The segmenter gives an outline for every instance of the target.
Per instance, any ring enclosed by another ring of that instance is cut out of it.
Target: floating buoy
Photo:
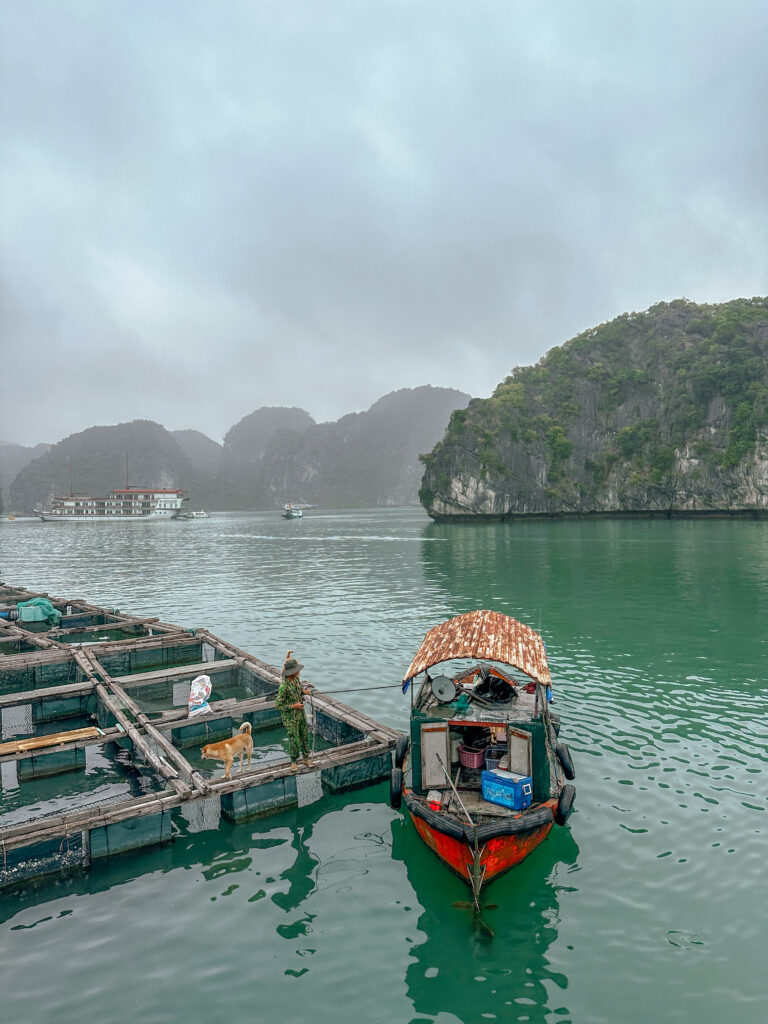
[[[574,786],[566,783],[561,791],[555,815],[555,821],[560,825],[565,825],[572,809],[576,791]]]
[[[397,768],[402,768],[402,767],[409,743],[409,738],[405,735],[401,735],[397,737],[395,749],[395,764]]]
[[[575,779],[575,770],[572,758],[568,747],[564,742],[559,742],[556,748],[556,754],[564,773],[565,777],[569,780]]]

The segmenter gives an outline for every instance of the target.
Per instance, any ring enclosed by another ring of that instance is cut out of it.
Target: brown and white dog
[[[247,755],[249,769],[250,768],[253,749],[252,730],[251,723],[246,721],[242,723],[237,733],[229,739],[206,745],[202,747],[201,754],[202,759],[211,759],[223,761],[225,765],[225,778],[231,778],[231,770],[235,759],[239,754],[240,762],[240,773],[243,769],[244,759]]]

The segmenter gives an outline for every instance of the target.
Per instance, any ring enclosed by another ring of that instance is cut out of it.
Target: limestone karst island
[[[486,400],[473,400],[466,409],[454,411],[445,436],[423,460],[425,471],[419,497],[430,516],[438,521],[610,515],[713,515],[768,516],[768,298],[761,297],[705,306],[682,299],[658,304],[643,313],[629,313],[587,331],[547,353],[536,366],[516,368]]]

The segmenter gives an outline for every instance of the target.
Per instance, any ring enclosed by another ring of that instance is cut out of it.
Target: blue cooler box
[[[515,810],[522,810],[530,806],[532,799],[532,781],[530,777],[498,769],[483,771],[481,776],[482,794],[486,801]]]

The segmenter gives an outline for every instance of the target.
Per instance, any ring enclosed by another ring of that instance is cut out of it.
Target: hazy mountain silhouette
[[[465,407],[471,397],[459,391],[428,386],[392,392],[363,413],[352,413],[335,422],[317,424],[307,412],[298,408],[266,407],[253,411],[230,429],[221,445],[194,429],[169,432],[159,424],[144,419],[111,426],[95,426],[65,438],[22,466],[8,489],[7,511],[28,512],[47,503],[51,496],[74,492],[100,495],[121,486],[184,487],[189,493],[191,505],[221,510],[275,508],[288,501],[301,501],[331,507],[359,507],[416,503],[421,470],[419,455],[431,449],[443,434],[453,409]]]

